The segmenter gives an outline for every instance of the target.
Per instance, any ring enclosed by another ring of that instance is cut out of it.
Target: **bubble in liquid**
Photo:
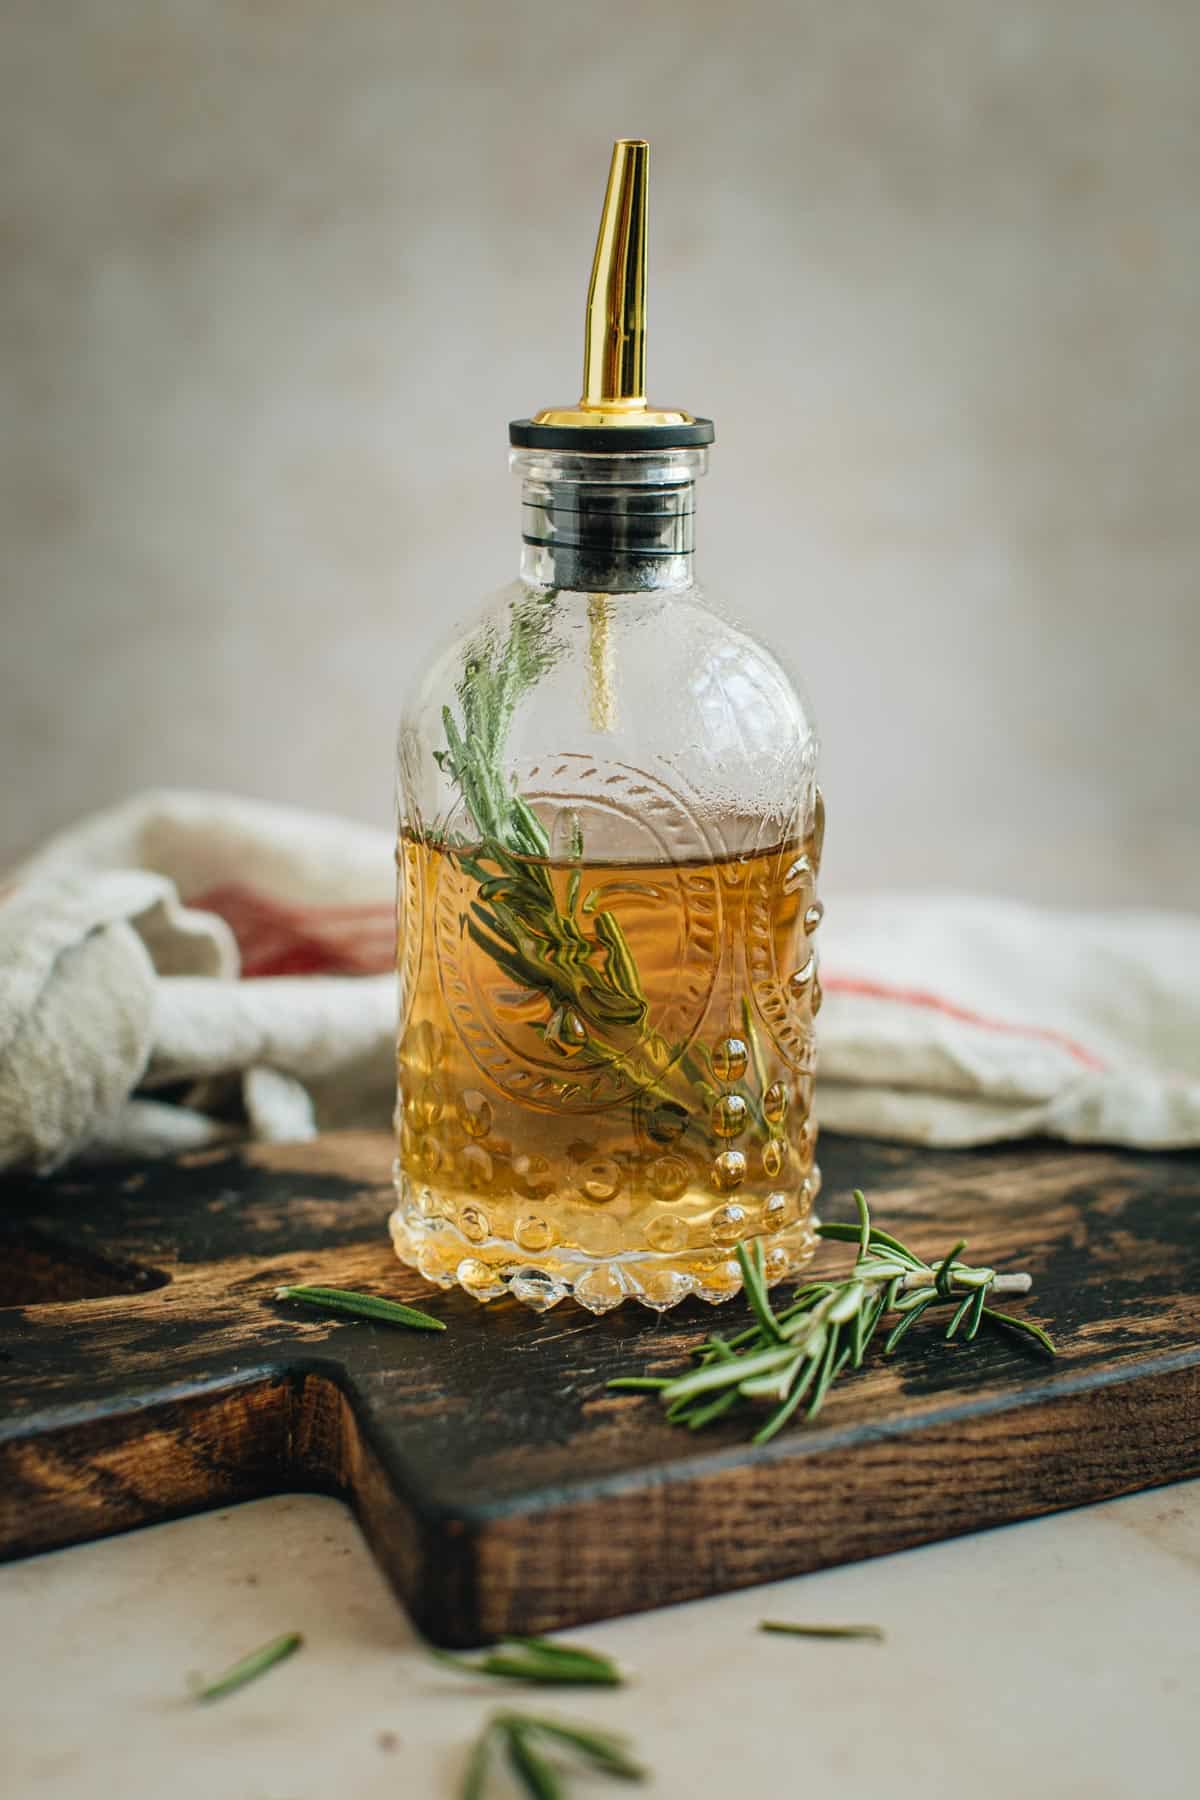
[[[483,1243],[490,1234],[490,1223],[485,1213],[476,1206],[468,1205],[461,1208],[459,1216],[459,1227],[465,1237],[470,1241],[476,1243]]]
[[[442,1167],[443,1159],[442,1147],[436,1136],[427,1136],[421,1143],[416,1158],[417,1167],[422,1176],[428,1180],[433,1178]]]
[[[807,909],[804,919],[804,930],[807,935],[811,935],[819,926],[823,918],[824,908],[822,903],[818,899]]]
[[[696,1287],[696,1277],[686,1273],[663,1268],[651,1270],[641,1275],[641,1298],[643,1303],[654,1310],[666,1310],[694,1292]]]
[[[492,1125],[493,1115],[491,1104],[483,1093],[475,1089],[466,1089],[459,1094],[456,1104],[457,1116],[465,1131],[470,1137],[478,1139],[486,1136]]]
[[[741,1038],[730,1036],[717,1043],[712,1053],[712,1066],[717,1078],[723,1082],[736,1082],[744,1075],[748,1062],[748,1051],[746,1043]]]
[[[769,1179],[777,1179],[787,1164],[790,1152],[790,1147],[786,1140],[781,1138],[771,1138],[762,1149],[762,1168]]]
[[[807,961],[802,967],[791,974],[788,979],[788,986],[793,996],[798,999],[803,997],[806,990],[813,979],[816,969],[815,957],[810,955]]]
[[[433,1077],[426,1079],[421,1086],[417,1102],[417,1111],[419,1123],[426,1128],[434,1126],[440,1121],[444,1108],[444,1095],[440,1083]]]
[[[783,878],[782,886],[785,895],[791,896],[802,888],[813,873],[811,861],[807,855],[802,855],[791,863]]]
[[[777,1230],[788,1222],[791,1212],[791,1204],[787,1195],[778,1192],[769,1195],[764,1202],[762,1210],[764,1227],[769,1231]]]
[[[504,1290],[504,1284],[495,1271],[478,1258],[463,1258],[455,1268],[455,1277],[464,1290],[480,1301],[485,1301],[499,1296]]]
[[[749,1113],[746,1101],[738,1094],[727,1094],[717,1101],[712,1110],[711,1124],[714,1134],[723,1139],[730,1139],[740,1134],[748,1123]]]
[[[548,1159],[539,1153],[522,1153],[513,1157],[511,1166],[514,1183],[518,1190],[531,1198],[539,1198],[549,1193],[554,1187],[554,1178]]]
[[[655,1106],[647,1122],[646,1129],[649,1136],[656,1144],[667,1145],[675,1141],[687,1128],[688,1116],[686,1108],[676,1102],[668,1101]]]
[[[768,1284],[784,1279],[789,1271],[790,1259],[787,1251],[780,1244],[765,1249],[763,1260],[764,1277]]]
[[[659,1215],[647,1224],[644,1231],[645,1240],[652,1249],[664,1253],[672,1253],[682,1250],[688,1242],[688,1228],[684,1221],[672,1215]]]
[[[735,1242],[745,1234],[748,1222],[748,1215],[745,1207],[736,1203],[721,1207],[712,1215],[710,1226],[711,1235],[714,1241],[720,1244],[729,1244]]]
[[[718,1304],[738,1292],[742,1285],[741,1267],[735,1258],[716,1258],[701,1273],[697,1290],[700,1298],[712,1304]]]
[[[426,1077],[432,1075],[440,1065],[444,1050],[444,1043],[441,1032],[428,1020],[422,1020],[411,1025],[402,1040],[398,1054],[398,1060],[406,1071],[413,1077]]]
[[[726,1192],[738,1188],[745,1178],[746,1172],[746,1158],[742,1152],[734,1150],[726,1150],[715,1157],[711,1170],[711,1179],[713,1187],[720,1192]]]
[[[417,1268],[425,1279],[440,1285],[446,1278],[442,1263],[442,1249],[439,1243],[427,1239],[420,1244],[417,1251]]]
[[[518,1219],[514,1229],[514,1239],[521,1248],[534,1253],[544,1251],[556,1241],[556,1233],[549,1221],[536,1215],[528,1215]]]
[[[463,1183],[470,1190],[476,1192],[486,1191],[492,1185],[494,1173],[493,1160],[489,1153],[478,1144],[473,1143],[467,1145],[461,1153],[460,1163]]]
[[[664,1200],[674,1200],[686,1189],[689,1178],[689,1166],[681,1157],[674,1155],[665,1155],[656,1159],[650,1169],[650,1184],[656,1194]]]
[[[575,1165],[573,1172],[575,1184],[581,1194],[594,1202],[606,1202],[615,1197],[621,1188],[622,1176],[619,1164],[611,1158],[594,1155],[579,1160]]]
[[[511,1295],[533,1310],[539,1312],[545,1311],[562,1300],[568,1291],[566,1283],[556,1280],[547,1272],[534,1267],[516,1269],[508,1279],[508,1290]]]
[[[594,1314],[603,1314],[621,1303],[626,1294],[626,1284],[619,1269],[604,1265],[588,1271],[575,1282],[573,1291],[576,1301]]]
[[[790,1098],[789,1088],[786,1083],[777,1080],[769,1086],[763,1096],[763,1113],[768,1122],[774,1125],[782,1124],[787,1112]]]

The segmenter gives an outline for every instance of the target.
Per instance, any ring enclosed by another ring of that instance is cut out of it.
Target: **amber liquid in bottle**
[[[623,945],[645,1004],[638,1016],[597,1027],[559,1004],[554,975],[530,987],[483,945],[480,881],[463,867],[464,853],[404,833],[399,845],[401,1027],[398,1042],[398,1204],[391,1223],[397,1252],[434,1283],[459,1284],[481,1301],[509,1292],[539,1308],[569,1293],[597,1313],[629,1297],[662,1309],[693,1293],[718,1302],[742,1286],[734,1245],[761,1237],[768,1280],[776,1282],[799,1268],[812,1252],[811,1211],[820,1181],[814,1158],[812,1025],[821,995],[810,937],[821,917],[814,889],[820,840],[798,840],[712,863],[627,864],[522,859],[547,889],[548,905],[577,928],[574,956],[609,979],[613,937]],[[538,942],[530,950],[553,958],[562,951]]]

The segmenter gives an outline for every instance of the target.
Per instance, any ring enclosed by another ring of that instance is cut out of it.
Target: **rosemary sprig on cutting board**
[[[1001,1276],[991,1267],[973,1267],[960,1261],[961,1241],[937,1264],[929,1264],[895,1238],[873,1226],[863,1193],[855,1190],[858,1225],[831,1223],[817,1227],[821,1237],[858,1243],[857,1257],[848,1277],[818,1280],[797,1289],[790,1304],[776,1313],[767,1291],[760,1242],[736,1247],[746,1295],[757,1322],[731,1339],[712,1334],[693,1353],[694,1367],[675,1377],[641,1376],[617,1378],[607,1385],[615,1390],[656,1391],[670,1421],[696,1431],[737,1408],[773,1407],[751,1438],[756,1445],[769,1441],[803,1405],[810,1420],[818,1413],[833,1382],[846,1368],[857,1369],[886,1316],[897,1316],[884,1342],[884,1355],[891,1354],[915,1323],[936,1307],[953,1307],[943,1338],[972,1341],[984,1324],[1019,1336],[1032,1348],[1052,1356],[1056,1350],[1046,1331],[1032,1322],[987,1305],[994,1292],[1027,1292],[1031,1284],[1028,1275]]]

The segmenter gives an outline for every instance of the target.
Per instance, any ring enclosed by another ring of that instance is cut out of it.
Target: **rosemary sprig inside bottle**
[[[546,1043],[567,1058],[586,1048],[591,1058],[622,1068],[637,1056],[639,1088],[658,1099],[686,1106],[687,1083],[700,1079],[699,1069],[682,1067],[682,1079],[645,1084],[645,1070],[657,1062],[668,1069],[675,1061],[670,1045],[646,1028],[648,1002],[628,940],[616,914],[582,893],[579,868],[569,874],[563,903],[559,901],[550,864],[551,844],[540,818],[504,774],[504,749],[519,697],[554,663],[558,652],[550,636],[551,596],[514,605],[507,639],[501,647],[482,637],[472,645],[456,688],[460,717],[447,705],[442,712],[447,747],[434,755],[459,790],[474,833],[473,841],[451,843],[446,849],[477,888],[465,925],[472,942],[523,991],[539,994],[547,1003],[547,1017],[536,1026]],[[583,857],[582,833],[577,828],[569,851],[576,863]]]
[[[898,1315],[884,1342],[884,1355],[891,1354],[911,1327],[934,1307],[954,1307],[943,1338],[973,1340],[984,1324],[1015,1334],[1036,1349],[1053,1356],[1056,1349],[1046,1332],[1032,1322],[987,1305],[993,1292],[1027,1292],[1031,1284],[1028,1275],[1001,1276],[990,1267],[972,1267],[957,1259],[966,1242],[961,1240],[937,1265],[929,1263],[872,1223],[864,1195],[855,1190],[858,1224],[829,1223],[817,1227],[821,1237],[858,1243],[857,1257],[848,1278],[819,1280],[797,1289],[790,1304],[777,1312],[772,1307],[764,1275],[761,1244],[737,1246],[744,1287],[757,1323],[734,1337],[709,1336],[693,1354],[695,1367],[676,1377],[641,1376],[617,1378],[607,1385],[617,1390],[657,1392],[670,1421],[697,1430],[738,1407],[775,1403],[751,1440],[758,1445],[769,1441],[803,1405],[809,1419],[817,1415],[834,1380],[847,1368],[858,1368],[885,1315]]]

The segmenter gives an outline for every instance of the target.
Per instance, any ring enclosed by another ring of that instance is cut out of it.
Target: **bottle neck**
[[[614,593],[686,588],[693,582],[695,480],[707,465],[705,449],[679,449],[640,453],[602,454],[520,449],[513,453],[512,464],[522,477],[522,578],[532,584],[576,591]]]

